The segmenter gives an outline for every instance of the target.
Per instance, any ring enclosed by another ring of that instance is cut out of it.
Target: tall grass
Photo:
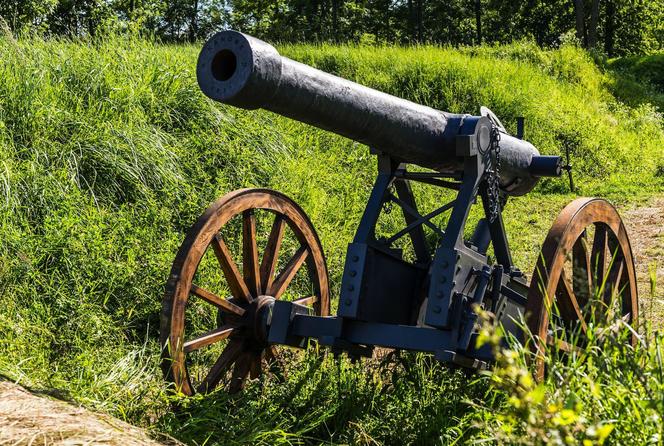
[[[366,366],[309,355],[294,358],[284,382],[270,376],[252,384],[244,394],[232,398],[222,392],[180,403],[183,411],[174,415],[157,366],[157,334],[161,295],[171,262],[186,231],[211,200],[237,187],[264,186],[284,191],[302,205],[317,227],[329,260],[333,296],[337,295],[345,247],[351,239],[373,181],[375,163],[365,146],[261,111],[246,112],[211,103],[200,94],[194,79],[197,46],[167,46],[113,37],[93,43],[64,40],[16,40],[7,35],[0,37],[0,223],[0,373],[29,386],[52,388],[83,404],[174,435],[193,444],[273,443],[450,443],[482,439],[516,438],[528,429],[505,390],[491,385],[491,378],[442,368],[425,357],[408,353]],[[281,47],[284,54],[379,89],[449,111],[476,113],[480,105],[488,105],[513,129],[516,115],[526,116],[527,136],[544,153],[555,154],[570,146],[576,181],[584,195],[599,194],[626,202],[664,189],[664,134],[661,117],[645,104],[635,109],[616,100],[607,87],[607,78],[582,51],[569,47],[547,52],[525,45],[474,49],[306,46]],[[537,390],[545,399],[561,405],[572,392],[585,404],[576,412],[600,429],[602,419],[616,427],[608,440],[645,439],[663,438],[648,391],[619,374],[629,360],[654,378],[661,370],[661,348],[650,345],[633,354],[602,356],[587,364],[589,380],[575,379],[561,383],[555,376]],[[533,195],[509,202],[506,218],[515,260],[526,271],[530,271],[545,231],[570,195],[563,180],[543,181]],[[424,189],[419,204],[434,206],[441,198]],[[545,413],[548,407],[537,403],[525,423]],[[605,403],[594,393],[599,387],[611,399]],[[661,393],[661,375],[651,388]]]

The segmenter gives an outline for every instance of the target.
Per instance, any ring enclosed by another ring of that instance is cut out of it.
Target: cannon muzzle
[[[274,47],[258,39],[235,31],[224,31],[216,34],[206,42],[198,58],[197,77],[202,92],[213,100],[247,109],[261,108],[338,134],[368,145],[399,160],[444,172],[458,172],[463,170],[463,155],[458,152],[456,143],[458,134],[473,135],[474,144],[483,152],[488,148],[491,124],[488,118],[443,112],[360,85],[281,56]],[[500,140],[502,165],[500,182],[503,189],[511,195],[522,195],[533,188],[539,175],[531,173],[531,165],[540,152],[531,144],[503,132]]]

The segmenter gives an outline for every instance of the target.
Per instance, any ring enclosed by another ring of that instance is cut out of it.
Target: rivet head
[[[357,271],[353,270],[352,269],[349,273],[349,274],[351,277],[355,277],[357,275]]]
[[[354,289],[354,285],[349,285],[347,289],[349,290],[347,291],[354,291],[355,287]]]
[[[353,257],[352,255],[352,260],[353,262],[357,262],[359,260],[359,256],[355,255]]]
[[[441,313],[442,310],[441,307],[437,306],[433,308],[433,312],[437,314]]]
[[[345,301],[345,305],[350,306],[352,304],[352,300],[350,299],[346,299]]]
[[[443,297],[443,293],[444,292],[440,291],[438,293],[437,291],[436,297],[441,298]]]
[[[444,269],[448,267],[449,265],[448,261],[443,261],[441,264],[442,268]]]
[[[446,277],[444,276],[442,276],[439,280],[440,283],[443,284],[446,282]]]

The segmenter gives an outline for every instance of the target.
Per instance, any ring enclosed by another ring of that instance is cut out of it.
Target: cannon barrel
[[[199,55],[197,67],[197,79],[203,93],[216,101],[247,109],[263,108],[279,114],[338,134],[368,145],[399,160],[444,172],[454,173],[462,170],[464,162],[457,150],[457,135],[468,134],[469,123],[474,123],[469,134],[474,135],[481,150],[488,148],[490,123],[488,119],[444,112],[375,90],[330,74],[281,56],[274,47],[258,39],[236,31],[224,31],[216,34],[206,42]],[[501,160],[500,185],[510,195],[522,195],[534,187],[543,169],[532,169],[533,158],[540,154],[530,143],[504,133],[500,136]]]

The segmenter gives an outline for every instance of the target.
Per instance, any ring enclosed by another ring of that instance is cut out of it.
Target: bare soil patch
[[[641,307],[641,315],[652,321],[655,328],[664,329],[664,196],[656,196],[644,204],[640,204],[636,207],[622,210],[621,213],[627,228],[634,256]],[[651,289],[651,278],[654,274],[656,282],[656,288],[653,295]]]
[[[0,445],[30,445],[34,446],[49,445],[76,446],[80,445],[133,446],[144,445],[149,446],[168,445],[180,445],[175,440],[164,443],[155,441],[143,430],[107,415],[95,413],[81,407],[62,401],[35,395],[16,384],[0,381]]]

